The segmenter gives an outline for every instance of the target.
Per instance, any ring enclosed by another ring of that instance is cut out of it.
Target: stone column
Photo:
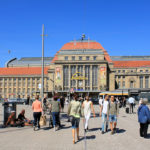
[[[78,88],[78,80],[76,80],[76,91]],[[76,65],[76,74],[78,71],[78,65]]]
[[[143,76],[143,88],[145,88],[145,76]]]
[[[83,77],[85,77],[85,65],[83,65]],[[85,90],[85,80],[83,80],[83,90]]]
[[[68,76],[69,84],[69,91],[71,87],[71,66],[69,64],[69,78]]]
[[[114,73],[110,73],[109,76],[109,91],[111,91],[115,90],[115,74]]]
[[[90,65],[90,91],[92,91],[92,65]]]

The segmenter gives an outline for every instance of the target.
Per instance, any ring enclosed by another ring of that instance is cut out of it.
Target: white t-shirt
[[[86,116],[91,114],[91,101],[86,101],[86,99],[83,103],[84,107],[84,115]]]
[[[109,102],[105,100],[104,100],[103,104],[103,108],[102,113],[107,114],[107,109]]]
[[[128,101],[130,104],[135,102],[135,99],[132,97],[131,96],[128,100]]]
[[[99,99],[99,105],[102,106],[103,100],[104,99]]]

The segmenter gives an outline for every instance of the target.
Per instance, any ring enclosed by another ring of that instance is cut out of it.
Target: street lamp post
[[[42,26],[42,36],[41,34],[42,38],[42,67],[41,80],[42,78],[41,85],[41,101],[44,97],[44,36],[48,36],[46,35],[44,35],[44,23]]]

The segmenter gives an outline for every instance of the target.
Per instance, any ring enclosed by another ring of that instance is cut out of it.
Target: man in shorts
[[[108,105],[107,116],[107,121],[108,119],[110,123],[111,135],[112,135],[116,132],[117,120],[117,119],[119,112],[119,108],[118,104],[113,100],[115,100],[113,95],[112,97],[111,95],[110,101]]]

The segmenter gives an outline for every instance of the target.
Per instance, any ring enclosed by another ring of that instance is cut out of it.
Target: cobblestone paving
[[[65,113],[61,114],[61,122],[64,127],[61,130],[54,132],[53,129],[49,129],[47,123],[47,127],[42,127],[41,131],[33,131],[32,127],[16,128],[0,128],[0,150],[85,150],[85,144],[86,146],[86,150],[150,150],[150,128],[149,131],[149,139],[144,139],[139,136],[139,125],[137,121],[137,114],[126,114],[124,109],[122,107],[118,120],[118,133],[114,135],[110,135],[110,132],[106,133],[107,134],[102,135],[100,131],[101,123],[101,118],[97,116],[96,118],[90,118],[90,131],[86,135],[86,140],[84,140],[83,120],[81,118],[80,125],[80,131],[81,141],[73,145],[72,140],[71,127],[67,120]],[[19,105],[17,108],[17,112],[18,114],[23,107],[26,111],[26,117],[33,120],[31,106]],[[3,108],[0,103],[0,124],[2,124],[3,116]],[[97,114],[100,112],[98,106],[94,106]]]

